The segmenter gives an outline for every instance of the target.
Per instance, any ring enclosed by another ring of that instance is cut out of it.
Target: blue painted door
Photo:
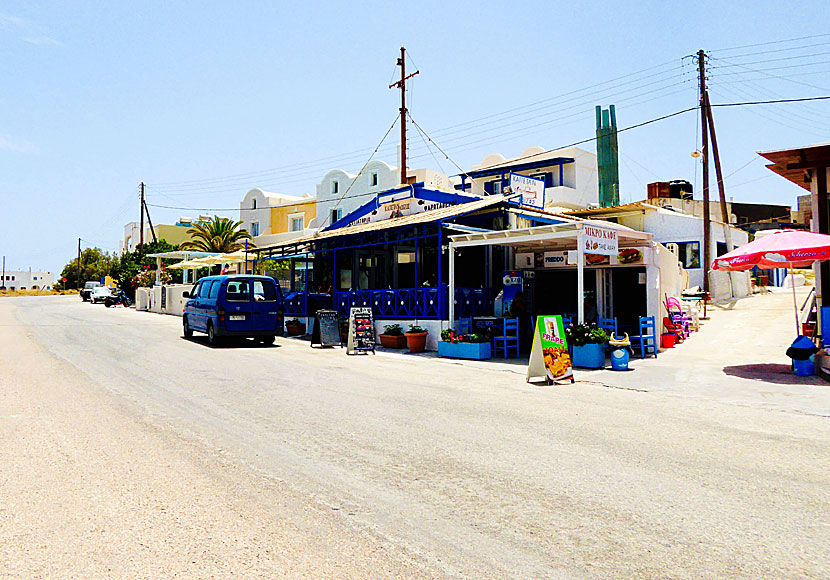
[[[251,286],[251,280],[242,278],[236,279],[231,278],[227,282],[224,293],[225,294],[223,302],[225,306],[226,314],[226,329],[232,333],[241,333],[250,332],[253,328],[253,318]]]
[[[252,281],[253,303],[251,307],[252,313],[252,330],[265,332],[276,331],[278,318],[279,296],[275,283],[271,280],[265,279],[256,279]]]

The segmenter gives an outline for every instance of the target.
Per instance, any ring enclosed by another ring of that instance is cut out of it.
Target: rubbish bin
[[[627,332],[623,338],[618,338],[613,335],[609,338],[610,357],[612,370],[619,371],[624,371],[629,370],[629,358],[630,340]]]
[[[811,376],[815,374],[815,358],[814,356],[818,349],[812,340],[805,336],[799,336],[791,345],[786,354],[793,360],[793,370],[795,375],[800,376]]]

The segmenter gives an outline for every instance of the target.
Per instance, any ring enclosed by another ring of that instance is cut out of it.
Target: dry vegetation
[[[68,295],[71,294],[77,295],[78,291],[73,289],[71,290],[56,291],[54,290],[18,290],[14,291],[6,290],[0,290],[0,297],[30,296]]]

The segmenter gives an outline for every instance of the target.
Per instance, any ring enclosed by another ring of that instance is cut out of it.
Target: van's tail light
[[[225,322],[225,310],[223,307],[219,307],[217,313],[219,322]]]
[[[278,325],[282,325],[284,320],[284,310],[280,308],[280,309],[277,310],[277,321]]]

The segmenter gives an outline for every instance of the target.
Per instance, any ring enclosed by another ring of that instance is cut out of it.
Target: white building
[[[582,209],[598,202],[597,156],[577,147],[548,151],[540,147],[531,147],[526,149],[516,158],[508,159],[500,154],[489,154],[482,161],[461,177],[462,182],[456,185],[456,189],[462,189],[474,195],[489,195],[501,193],[509,184],[509,173],[514,173],[545,180],[545,206],[575,209]]]
[[[653,234],[655,241],[662,244],[675,253],[681,265],[689,274],[689,287],[703,286],[703,218],[663,208],[642,201],[619,206],[570,212],[570,215],[584,218],[605,220],[624,225],[636,230]],[[710,231],[711,260],[727,251],[723,222],[712,220]],[[732,243],[735,247],[748,243],[748,235],[745,231],[729,225]]]
[[[340,170],[329,171],[317,186],[317,218],[310,224],[310,228],[325,228],[344,216],[349,214],[360,207],[379,193],[398,187],[400,183],[398,168],[381,161],[371,161],[360,176]],[[409,184],[423,182],[425,188],[451,192],[453,188],[448,175],[428,169],[408,169],[407,181]]]
[[[269,235],[284,232],[281,228],[278,233],[272,225],[272,213],[271,208],[275,208],[294,204],[305,203],[312,199],[311,195],[296,196],[267,192],[259,188],[253,188],[247,192],[240,205],[240,215],[241,227],[245,229],[255,238],[262,235]]]
[[[54,276],[51,272],[41,271],[33,271],[30,269],[26,271],[6,270],[1,276],[0,287],[13,291],[18,290],[51,290],[54,284]]]

